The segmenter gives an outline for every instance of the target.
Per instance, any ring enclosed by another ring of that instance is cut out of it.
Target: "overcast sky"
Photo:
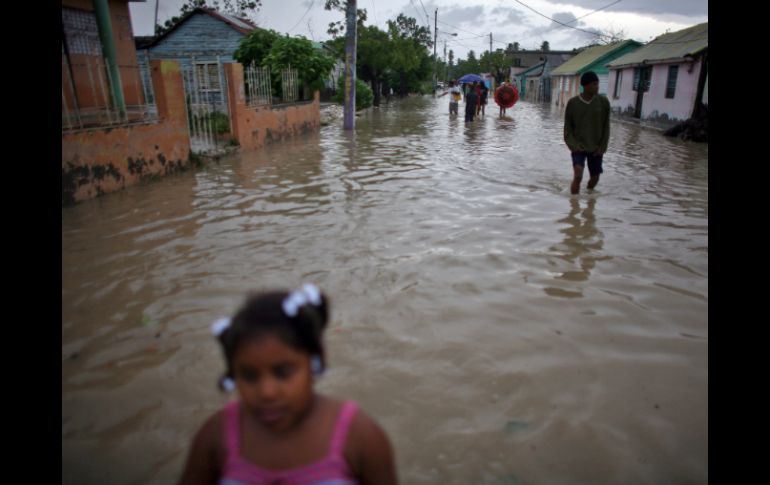
[[[612,3],[616,0],[524,0],[520,3],[515,0],[467,0],[463,2],[455,0],[358,0],[358,8],[367,10],[367,25],[376,25],[386,31],[386,22],[401,13],[414,18],[433,31],[434,13],[438,8],[438,54],[443,57],[444,42],[455,54],[455,58],[465,58],[470,49],[478,55],[488,49],[492,32],[493,49],[504,48],[509,43],[518,41],[522,49],[537,49],[543,41],[548,41],[552,50],[569,50],[592,43],[596,36],[560,25],[530,10],[527,6],[546,16],[586,31],[606,31],[623,32],[627,38],[645,42],[668,31],[675,31],[708,21],[708,0],[622,0],[602,10],[593,12]],[[330,22],[344,19],[344,13],[324,11],[324,0],[262,0],[262,5],[255,17],[259,26],[319,41],[328,39],[327,29]],[[135,35],[152,35],[156,1],[160,2],[158,8],[158,20],[160,24],[178,13],[183,0],[149,0],[129,3]]]

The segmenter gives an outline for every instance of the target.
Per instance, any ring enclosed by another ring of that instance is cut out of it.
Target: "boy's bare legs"
[[[597,174],[598,175],[591,176],[587,185],[588,190],[589,189],[593,189],[598,183],[599,179],[599,175]]]
[[[573,167],[574,173],[574,177],[571,186],[571,194],[579,194],[580,184],[582,180],[583,170],[584,172],[584,167],[580,165],[574,164]],[[597,181],[598,183],[598,176]]]

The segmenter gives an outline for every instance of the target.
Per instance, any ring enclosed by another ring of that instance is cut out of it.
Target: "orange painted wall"
[[[67,204],[124,188],[146,178],[168,174],[189,167],[190,143],[187,125],[182,79],[178,63],[174,61],[151,61],[152,79],[155,90],[160,122],[62,134],[62,203]]]
[[[254,108],[247,107],[243,79],[243,66],[237,63],[225,64],[228,83],[228,97],[230,108],[232,133],[238,141],[242,149],[258,149],[266,144],[313,131],[318,130],[320,126],[320,96],[318,90],[314,94],[314,100],[310,102],[280,106],[269,106]]]

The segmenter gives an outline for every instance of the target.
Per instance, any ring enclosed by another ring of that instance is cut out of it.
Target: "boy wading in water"
[[[588,71],[581,76],[581,86],[583,86],[583,93],[570,99],[566,106],[564,126],[564,140],[571,152],[574,173],[574,177],[571,185],[571,193],[578,195],[587,158],[590,177],[586,188],[592,189],[597,185],[600,175],[603,171],[602,166],[603,154],[607,151],[610,131],[610,103],[606,97],[598,95],[599,85],[599,78],[593,71]]]

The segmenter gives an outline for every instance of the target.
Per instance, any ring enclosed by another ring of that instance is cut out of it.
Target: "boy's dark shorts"
[[[581,167],[585,167],[585,162],[587,157],[588,163],[589,175],[594,176],[603,173],[602,165],[603,155],[595,156],[585,152],[571,152],[573,166],[580,165]]]

